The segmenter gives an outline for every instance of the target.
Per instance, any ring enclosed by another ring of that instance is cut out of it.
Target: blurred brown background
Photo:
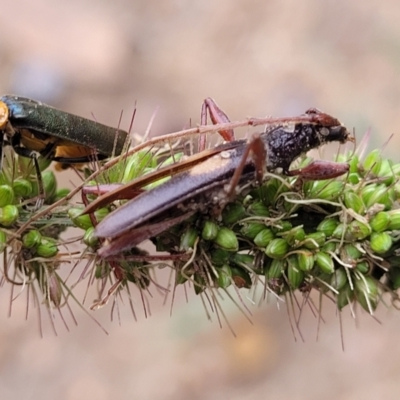
[[[360,137],[371,126],[373,147],[381,146],[391,133],[395,135],[384,154],[398,160],[400,93],[400,4],[394,0],[360,2],[355,0],[252,1],[170,0],[159,1],[14,0],[0,4],[0,93],[14,93],[38,99],[68,111],[112,125],[118,124],[120,112],[124,109],[123,128],[127,128],[136,100],[139,107],[133,130],[143,133],[154,111],[159,109],[151,133],[160,134],[170,132],[199,121],[201,102],[207,96],[214,97],[233,120],[251,116],[300,114],[308,107],[317,107],[336,116]],[[317,342],[317,320],[307,308],[301,318],[302,341],[297,331],[295,342],[284,305],[251,305],[248,292],[241,293],[252,314],[252,326],[230,301],[225,301],[223,308],[238,337],[233,337],[225,322],[221,330],[214,314],[212,324],[207,321],[200,299],[192,295],[186,304],[182,290],[177,296],[171,318],[169,303],[163,307],[162,298],[154,291],[151,301],[152,317],[145,319],[139,294],[133,294],[138,321],[134,321],[127,304],[120,308],[122,327],[116,321],[110,322],[110,305],[91,313],[110,333],[106,336],[82,310],[71,304],[79,324],[76,328],[64,310],[71,332],[66,332],[60,319],[56,318],[58,337],[53,334],[47,316],[43,315],[44,339],[40,338],[35,310],[31,307],[29,319],[25,321],[25,295],[13,302],[13,317],[7,318],[10,296],[9,286],[5,285],[0,292],[0,391],[2,399],[236,399],[397,399],[400,386],[399,313],[391,308],[377,310],[381,324],[360,312],[355,323],[347,309],[343,316],[344,353],[341,348],[340,324],[334,308],[325,300],[323,310],[324,319]],[[66,182],[75,178],[65,174]],[[94,299],[91,293],[86,306]]]

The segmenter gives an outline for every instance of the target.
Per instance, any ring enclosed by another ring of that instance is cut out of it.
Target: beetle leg
[[[245,166],[248,161],[249,156],[251,155],[253,159],[255,167],[255,174],[257,183],[261,184],[263,180],[263,176],[266,168],[266,161],[267,153],[263,142],[259,134],[254,134],[249,142],[246,147],[239,165],[236,169],[234,173],[230,182],[229,187],[227,191],[227,195],[228,199],[232,199],[235,193],[235,189],[238,184],[240,180]]]
[[[219,107],[213,99],[209,97],[204,100],[201,111],[201,125],[207,125],[207,110],[213,124],[227,123],[231,122],[229,118]],[[227,129],[218,131],[225,141],[231,141],[235,140],[234,132],[233,129]],[[201,134],[199,137],[199,151],[203,151],[205,148],[205,134]]]
[[[307,166],[303,168],[287,171],[285,175],[294,176],[298,175],[300,179],[307,180],[320,180],[331,179],[343,175],[349,171],[349,163],[342,163],[334,162],[323,160],[315,160]]]

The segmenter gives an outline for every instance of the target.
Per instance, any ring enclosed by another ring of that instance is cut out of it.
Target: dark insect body
[[[254,136],[250,141],[240,140],[229,142],[197,154],[177,164],[144,176],[101,197],[87,208],[85,212],[92,212],[94,208],[104,203],[104,199],[110,201],[120,197],[122,193],[138,189],[169,174],[171,178],[156,188],[143,192],[113,212],[97,225],[95,232],[96,236],[108,239],[99,251],[100,256],[105,257],[120,253],[170,228],[172,224],[180,223],[195,211],[209,209],[213,203],[219,203],[221,209],[233,197],[236,186],[255,179],[261,184],[265,170],[272,172],[277,170],[288,176],[298,175],[305,179],[326,179],[341,175],[348,171],[348,165],[329,162],[316,162],[300,170],[289,170],[290,165],[301,155],[326,143],[337,141],[343,143],[352,139],[344,126],[336,119],[315,109],[310,109],[303,116],[281,119],[286,122],[269,129],[265,132]],[[166,220],[159,221],[161,216],[167,216]],[[168,220],[168,213],[174,216]]]

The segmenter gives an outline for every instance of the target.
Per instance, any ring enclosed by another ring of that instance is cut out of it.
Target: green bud
[[[348,182],[354,185],[358,184],[359,183],[361,179],[359,174],[357,173],[350,173],[348,177]]]
[[[99,222],[103,220],[110,212],[110,211],[107,207],[104,207],[97,209],[94,213],[95,218],[97,222]]]
[[[336,303],[339,310],[342,310],[348,303],[353,301],[354,297],[354,293],[351,289],[350,285],[347,283],[344,287],[339,290],[339,293],[336,298]]]
[[[241,229],[241,234],[245,237],[252,240],[256,237],[258,233],[259,233],[266,228],[265,224],[261,223],[253,222],[249,222],[251,223],[244,223],[242,228]]]
[[[14,200],[14,194],[13,189],[11,186],[7,185],[0,185],[0,207],[4,207],[4,206],[12,204]]]
[[[64,198],[69,194],[71,190],[67,188],[61,188],[56,191],[56,193],[54,197],[54,202],[55,202]]]
[[[233,281],[231,268],[226,264],[221,267],[216,268],[217,278],[216,276],[215,282],[217,286],[218,287],[224,289],[228,287],[232,284],[232,280]]]
[[[329,237],[332,236],[335,230],[338,226],[339,224],[338,220],[337,220],[333,218],[327,218],[329,219],[325,219],[317,226],[316,230],[325,234],[325,237]]]
[[[333,272],[333,274],[331,278],[331,286],[334,288],[339,291],[346,285],[348,281],[347,274],[344,268],[339,268]]]
[[[5,250],[7,243],[7,236],[5,232],[0,230],[0,253],[1,253]]]
[[[214,221],[208,220],[206,221],[205,221],[202,232],[202,238],[205,240],[214,240],[216,237],[218,233],[219,228],[217,224]]]
[[[298,265],[299,269],[305,272],[307,272],[311,271],[314,265],[314,257],[313,253],[309,250],[300,250],[302,251],[297,254],[298,260]]]
[[[374,217],[373,216],[369,223],[373,231],[378,232],[382,232],[386,230],[389,227],[391,220],[390,214],[388,212],[380,211],[382,212],[378,212]]]
[[[316,253],[314,257],[316,265],[319,267],[322,272],[328,274],[332,274],[334,271],[334,263],[331,255],[328,254],[321,251]]]
[[[370,267],[368,262],[367,261],[363,261],[358,263],[357,262],[356,269],[363,274],[367,274],[369,271]]]
[[[97,246],[99,242],[98,238],[94,235],[94,227],[89,227],[85,232],[83,237],[83,241],[86,246],[94,248],[97,247]]]
[[[372,233],[371,235],[370,242],[371,248],[375,253],[379,254],[383,254],[387,252],[391,247],[393,242],[392,238],[390,234],[386,232],[382,232],[378,233]]]
[[[283,272],[286,268],[286,264],[287,264],[286,260],[277,259],[273,259],[266,272],[266,277],[268,281],[272,279],[278,279],[282,276]]]
[[[56,241],[54,239],[46,237],[42,237],[41,243],[40,243],[36,249],[36,255],[40,257],[46,258],[50,258],[56,256],[58,252],[58,249]]]
[[[388,230],[400,230],[400,209],[396,209],[394,210],[388,211],[389,217],[390,215],[390,220],[388,228]]]
[[[247,254],[234,253],[231,258],[231,263],[235,264],[237,266],[242,267],[246,267],[246,269],[254,269],[254,261],[255,257],[253,255]]]
[[[313,250],[313,249],[317,249],[323,246],[325,242],[326,238],[325,234],[322,232],[317,231],[319,232],[314,232],[309,234],[305,237],[303,245],[307,248]]]
[[[37,230],[33,229],[22,236],[22,242],[24,247],[27,248],[33,248],[37,246],[41,243],[42,237],[41,233]]]
[[[355,261],[359,259],[360,258],[362,254],[358,248],[352,244],[348,243],[343,245],[340,249],[340,257],[343,262],[347,264],[355,265]]]
[[[238,251],[239,245],[238,240],[235,233],[231,230],[225,227],[221,227],[223,228],[220,228],[216,237],[214,240],[215,243],[222,248],[229,251]]]
[[[180,248],[179,246],[180,251],[186,251],[193,248],[198,237],[198,233],[196,229],[193,227],[188,227],[185,231],[181,236],[180,241]]]
[[[353,220],[349,225],[347,230],[347,234],[350,235],[351,238],[355,240],[360,240],[364,239],[370,235],[372,231],[369,225],[363,223],[357,220]]]
[[[244,217],[246,213],[245,210],[244,206],[240,203],[231,203],[227,205],[223,211],[222,216],[222,220],[224,224],[229,225],[233,224],[237,222]]]
[[[268,257],[273,258],[283,258],[287,253],[289,249],[289,246],[285,239],[279,238],[277,238],[270,241],[265,250],[265,253]]]
[[[211,260],[213,265],[216,266],[221,266],[227,263],[231,254],[229,251],[220,248],[216,248],[212,250],[211,255]]]
[[[366,171],[370,171],[375,175],[377,175],[381,167],[382,162],[381,151],[377,149],[376,149],[372,151],[366,156],[366,157],[364,161],[363,166]]]
[[[322,251],[326,252],[326,253],[330,252],[335,253],[339,244],[335,241],[329,241],[331,242],[327,242],[319,249]]]
[[[269,209],[264,203],[260,201],[256,201],[249,206],[247,210],[249,214],[261,217],[268,217],[270,216]]]
[[[31,196],[33,191],[32,184],[31,182],[25,179],[21,178],[18,178],[13,181],[13,189],[14,193],[17,198],[27,198]]]
[[[352,154],[349,161],[350,173],[350,174],[354,173],[358,173],[359,169],[359,158],[357,154]],[[345,162],[347,161],[346,159],[341,162]],[[347,155],[346,156],[347,158]]]
[[[346,231],[345,226],[343,223],[339,223],[339,224],[336,228],[332,234],[332,237],[339,239],[340,239],[344,236]]]
[[[236,287],[241,288],[251,288],[252,284],[252,281],[249,273],[245,270],[241,268],[231,266],[232,279],[234,282]]]
[[[18,220],[19,214],[18,208],[14,205],[9,204],[1,208],[0,209],[0,225],[2,225],[6,227],[8,227],[14,224]]]
[[[372,314],[378,304],[379,296],[378,284],[374,279],[368,276],[365,276],[361,279],[355,280],[355,294],[357,300],[364,309],[368,312]]]
[[[317,181],[313,182],[313,186],[311,189],[309,196],[311,198],[317,198],[331,201],[336,200],[342,191],[344,186],[344,183],[340,181],[332,181],[328,182],[323,180],[321,181]]]
[[[68,211],[68,215],[71,220],[74,224],[76,226],[82,229],[87,230],[88,228],[93,227],[90,217],[88,214],[82,214],[83,208],[74,207],[70,207]]]
[[[365,213],[365,206],[360,196],[354,192],[352,191],[346,191],[344,194],[344,203],[347,208],[352,209],[357,213],[361,215]]]
[[[392,185],[394,182],[396,177],[393,171],[389,161],[388,159],[382,159],[381,167],[380,168],[377,175],[382,179],[384,179],[384,184],[387,186]]]
[[[56,193],[57,189],[57,183],[56,178],[54,172],[49,170],[50,171],[46,171],[42,172],[42,177],[44,190],[46,198],[46,202],[51,202]]]
[[[361,196],[365,205],[368,208],[378,203],[386,205],[387,197],[387,192],[388,188],[383,184],[378,185],[374,184],[372,184],[364,187],[361,192]]]
[[[292,289],[296,289],[300,287],[304,280],[304,271],[300,270],[297,257],[291,256],[289,256],[288,261],[288,265],[287,274],[288,282],[290,286]]]
[[[203,273],[197,272],[199,273],[195,273],[193,277],[195,294],[197,295],[203,292],[209,285]]]
[[[257,234],[258,235],[254,238],[254,242],[256,245],[257,246],[261,248],[265,248],[272,239],[274,239],[275,235],[274,234],[270,228],[266,228]]]
[[[299,225],[294,227],[288,231],[284,232],[285,233],[281,236],[288,242],[288,244],[292,246],[304,240],[306,235],[305,234],[305,230],[304,232],[303,226]]]

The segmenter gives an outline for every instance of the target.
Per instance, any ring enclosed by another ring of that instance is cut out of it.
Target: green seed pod
[[[58,252],[57,242],[53,239],[48,237],[42,237],[41,243],[40,243],[36,249],[36,255],[40,257],[46,258],[50,258],[56,256]]]
[[[237,222],[245,216],[246,212],[244,206],[240,203],[229,203],[225,208],[222,214],[222,220],[224,224],[229,225],[233,224]]]
[[[326,181],[315,181],[308,197],[311,198],[316,198],[333,201],[338,198],[344,187],[344,183],[340,181],[331,181],[327,183]]]
[[[277,259],[273,259],[266,271],[266,277],[268,281],[274,279],[278,279],[282,276],[283,272],[286,268],[287,264],[286,260]]]
[[[182,251],[188,251],[188,250],[193,248],[198,237],[199,236],[197,230],[193,227],[188,227],[185,231],[181,236],[180,239],[180,243],[179,250]]]
[[[93,213],[96,219],[97,223],[98,222],[102,221],[110,212],[110,211],[107,207],[103,207],[98,209]]]
[[[90,227],[85,231],[82,241],[83,239],[84,244],[89,247],[95,248],[97,247],[99,242],[98,238],[94,235],[94,227]]]
[[[386,230],[389,226],[391,221],[390,214],[387,212],[381,211],[376,214],[369,222],[370,226],[374,232],[382,232]]]
[[[348,177],[348,182],[354,185],[358,184],[359,183],[361,179],[359,174],[357,173],[350,173]]]
[[[287,253],[289,249],[289,246],[285,239],[279,238],[277,238],[270,241],[265,250],[265,253],[268,257],[273,258],[283,258]]]
[[[296,289],[300,287],[304,280],[304,271],[300,270],[297,257],[293,256],[289,256],[288,261],[287,276],[289,285],[292,289]]]
[[[363,215],[365,212],[365,206],[360,196],[354,192],[352,191],[346,191],[344,194],[344,203],[347,208],[352,209],[357,213]]]
[[[17,222],[19,216],[19,212],[18,208],[14,205],[7,205],[1,208],[0,209],[0,225],[5,226],[3,227],[8,227],[12,225],[16,222]]]
[[[342,290],[347,283],[348,281],[347,274],[344,268],[339,268],[333,272],[330,283],[332,287],[339,291]]]
[[[331,242],[327,242],[319,249],[322,251],[327,253],[330,252],[335,253],[339,244],[335,241],[329,241]]]
[[[93,227],[90,217],[88,214],[82,214],[83,208],[74,207],[70,207],[68,211],[68,215],[74,225],[82,229],[86,230],[91,227]]]
[[[14,195],[18,198],[27,198],[31,196],[33,191],[32,183],[29,181],[25,179],[21,178],[18,178],[13,181],[13,187]]]
[[[364,239],[370,235],[372,231],[372,230],[369,225],[363,223],[357,220],[353,220],[349,225],[347,230],[347,234],[353,239],[356,240],[360,240]]]
[[[371,313],[375,310],[378,303],[379,297],[379,291],[377,282],[372,278],[368,276],[365,276],[361,279],[355,280],[355,292],[356,298],[359,303],[367,312]]]
[[[7,236],[5,232],[0,230],[0,253],[2,253],[5,249],[7,245]]]
[[[216,268],[217,278],[216,276],[215,282],[218,288],[220,288],[224,289],[228,287],[232,284],[232,280],[233,281],[231,268],[226,264],[221,267]]]
[[[298,265],[299,269],[305,272],[307,272],[311,271],[314,265],[314,257],[313,253],[309,250],[300,250],[302,251],[297,254],[298,261]]]
[[[36,160],[38,161],[39,169],[42,172],[49,167],[52,161],[50,158],[41,156]],[[31,164],[27,164],[31,166],[32,168]],[[29,160],[30,162],[32,161],[30,160]]]
[[[300,225],[294,227],[288,231],[284,232],[283,237],[288,243],[291,247],[292,246],[304,240],[306,235],[302,225]]]
[[[363,188],[361,192],[361,196],[367,208],[368,208],[378,203],[386,205],[387,200],[387,194],[388,188],[383,184],[378,185],[372,184]]]
[[[206,279],[203,272],[198,272],[193,275],[193,279],[194,285],[195,294],[197,295],[201,293],[208,287],[209,287],[209,284]]]
[[[286,232],[292,229],[293,225],[288,221],[283,220],[285,221],[279,221],[279,227],[277,227],[277,231],[280,232]]]
[[[208,220],[206,221],[205,221],[202,232],[202,238],[205,240],[214,240],[216,237],[218,233],[219,228],[217,224],[214,221]]]
[[[260,187],[260,197],[262,201],[265,205],[269,206],[274,204],[282,186],[282,183],[276,179],[270,179],[265,184]]]
[[[355,265],[357,260],[361,257],[362,254],[358,248],[352,244],[348,243],[349,244],[344,244],[340,249],[340,258],[344,263],[348,264]]]
[[[335,230],[338,226],[339,225],[339,221],[333,218],[328,218],[321,221],[321,223],[317,226],[316,230],[325,234],[325,237],[329,237],[332,236]]]
[[[232,254],[228,251],[220,248],[216,248],[212,250],[211,255],[211,260],[213,265],[216,266],[221,266],[227,263],[231,255]]]
[[[22,242],[24,247],[29,249],[33,248],[37,246],[41,243],[42,237],[41,233],[37,230],[33,229],[22,236]]]
[[[370,171],[375,175],[377,175],[381,167],[382,162],[381,151],[377,149],[376,149],[372,151],[366,156],[366,157],[364,161],[363,166],[366,171]]]
[[[245,223],[241,229],[241,234],[246,238],[253,240],[257,235],[259,233],[266,228],[265,224],[261,223],[253,222],[249,222],[251,223]]]
[[[46,202],[51,202],[55,195],[57,190],[57,181],[54,172],[49,170],[50,171],[44,171],[42,174],[43,185],[46,198]]]
[[[255,257],[253,255],[247,254],[234,253],[231,258],[231,263],[235,264],[235,265],[240,267],[244,267],[248,269],[254,269],[254,261]]]
[[[270,215],[269,209],[264,203],[260,201],[257,201],[253,203],[247,208],[247,212],[251,215],[253,215],[261,217],[269,217]]]
[[[370,242],[371,248],[375,253],[379,254],[383,254],[387,252],[391,247],[393,242],[392,238],[390,234],[386,232],[383,232],[379,233],[372,233],[371,235]]]
[[[393,171],[389,161],[388,159],[382,159],[381,167],[380,168],[377,174],[379,178],[384,179],[383,181],[386,186],[391,186],[394,182],[396,177]]]
[[[348,283],[344,286],[344,287],[339,290],[339,293],[336,298],[336,303],[339,310],[341,310],[348,304],[354,300],[354,293]]]
[[[314,257],[316,265],[318,266],[323,273],[329,274],[333,274],[334,270],[334,263],[332,257],[328,254],[321,251],[316,253]]]
[[[231,266],[232,279],[236,287],[241,288],[251,288],[252,285],[252,281],[249,273],[245,270],[237,267]]]
[[[261,248],[265,248],[272,239],[274,239],[275,235],[274,234],[270,228],[266,228],[257,234],[258,235],[254,238],[254,242],[256,245],[257,246]]]
[[[394,290],[396,290],[400,288],[400,269],[398,268],[390,268],[389,273],[391,288]]]
[[[64,198],[69,194],[71,190],[66,188],[62,188],[57,190],[55,195],[54,198],[54,202],[55,202]]]
[[[0,185],[0,207],[4,207],[13,203],[14,199],[14,195],[13,188],[9,185]]]
[[[367,261],[363,261],[358,263],[357,262],[356,269],[363,274],[367,274],[369,272],[370,268],[370,266],[368,262]]]
[[[344,224],[342,223],[340,223],[336,228],[332,234],[332,237],[339,239],[340,239],[345,235],[346,229]]]
[[[314,232],[309,234],[305,237],[303,245],[307,248],[313,250],[313,249],[317,249],[321,247],[325,244],[326,237],[324,233],[322,232]]]
[[[388,230],[400,230],[400,209],[396,209],[394,210],[388,211],[389,217],[390,217],[390,221],[388,226]]]
[[[221,227],[219,230],[214,242],[215,243],[222,248],[229,251],[238,251],[239,245],[238,240],[235,233],[231,230],[225,227]]]
[[[359,167],[359,158],[357,154],[352,154],[350,160],[349,159],[350,174],[355,173],[357,173],[358,175]],[[346,155],[346,158],[341,162],[347,162],[348,158],[348,155]]]

